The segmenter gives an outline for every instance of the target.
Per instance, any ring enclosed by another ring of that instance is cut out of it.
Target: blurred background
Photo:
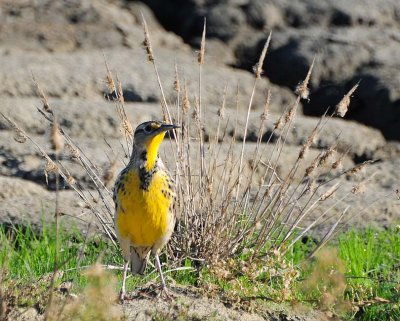
[[[299,146],[304,143],[315,122],[310,116],[320,116],[328,109],[333,110],[349,89],[359,82],[359,86],[353,97],[345,120],[334,119],[331,131],[318,139],[312,150],[314,156],[333,141],[338,130],[342,139],[339,152],[351,148],[344,161],[350,166],[369,160],[376,160],[366,175],[372,175],[369,188],[363,196],[370,201],[376,200],[366,216],[360,217],[357,223],[372,222],[385,226],[399,221],[400,211],[394,192],[399,183],[400,94],[400,2],[396,0],[305,0],[172,0],[126,1],[120,0],[46,1],[42,0],[10,1],[0,0],[0,111],[12,118],[46,150],[51,151],[48,138],[49,128],[36,109],[41,103],[32,79],[32,73],[47,95],[52,106],[59,116],[61,125],[98,164],[99,170],[105,173],[113,166],[116,173],[122,165],[109,146],[120,146],[121,130],[114,104],[106,99],[106,59],[111,70],[122,82],[128,116],[134,125],[150,118],[160,119],[159,89],[153,70],[142,47],[143,36],[141,12],[146,19],[168,102],[175,103],[176,97],[174,90],[175,64],[182,79],[187,81],[190,100],[194,101],[198,81],[197,54],[205,17],[207,22],[206,63],[204,67],[203,101],[212,113],[220,106],[225,86],[227,86],[227,108],[234,111],[236,87],[240,87],[240,110],[245,111],[253,83],[252,70],[268,35],[272,30],[272,39],[264,66],[264,78],[258,88],[251,119],[259,119],[267,89],[272,91],[271,118],[275,118],[295,100],[294,88],[306,75],[314,56],[316,60],[310,84],[310,100],[301,101],[301,112],[288,142],[294,152],[285,154],[280,170],[284,173],[285,165],[295,160]],[[53,203],[54,177],[47,184],[43,173],[46,163],[32,144],[19,144],[12,139],[14,133],[8,122],[0,119],[0,201],[0,223],[20,223],[28,220],[38,225],[46,210]],[[80,212],[83,218],[88,209],[68,189],[61,193],[64,214]],[[66,153],[62,157],[79,183],[90,188],[90,182],[85,173]],[[366,206],[361,199],[354,206]]]

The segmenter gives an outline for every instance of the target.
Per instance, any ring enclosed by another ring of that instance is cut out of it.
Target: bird
[[[126,294],[126,280],[129,263],[132,275],[144,273],[150,253],[154,256],[161,283],[161,292],[169,296],[160,263],[159,254],[171,237],[174,228],[176,217],[174,211],[174,204],[176,199],[175,184],[172,178],[158,154],[159,148],[167,132],[174,130],[180,126],[157,121],[149,121],[139,124],[134,131],[132,152],[129,162],[117,177],[113,190],[113,198],[115,205],[114,223],[117,237],[121,248],[124,259],[123,280],[120,295],[120,301],[123,302]]]

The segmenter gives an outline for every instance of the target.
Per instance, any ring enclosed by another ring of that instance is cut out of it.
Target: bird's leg
[[[161,293],[166,295],[165,296],[169,299],[173,299],[172,298],[167,289],[163,275],[160,262],[158,253],[155,253],[154,256],[155,256],[155,260],[156,264],[159,274],[161,282]]]
[[[127,272],[129,265],[129,261],[125,261],[124,265],[123,276],[122,287],[120,293],[120,302],[122,302],[123,303],[125,299],[126,289],[126,284]]]
[[[160,262],[158,253],[155,253],[155,258],[156,266],[158,270],[161,282],[162,288],[162,290],[165,290],[166,288],[166,286],[162,271]]]

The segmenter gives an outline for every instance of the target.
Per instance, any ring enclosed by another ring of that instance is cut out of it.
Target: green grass
[[[10,228],[0,227],[0,266],[6,270],[10,278],[17,279],[21,283],[29,282],[49,273],[53,272],[56,247],[54,228],[44,226],[42,231],[36,234],[30,226],[26,227],[14,227]],[[60,260],[61,269],[64,273],[63,279],[71,279],[80,274],[80,270],[76,268],[80,259],[80,267],[93,264],[100,254],[104,255],[104,259],[110,263],[117,264],[110,252],[109,248],[105,242],[98,238],[93,239],[84,246],[84,240],[80,234],[76,231],[68,232],[62,231],[60,234]]]
[[[340,251],[340,256],[345,263],[348,288],[345,295],[352,301],[363,303],[369,301],[379,301],[381,297],[391,303],[375,303],[370,306],[362,307],[355,316],[362,315],[362,320],[400,320],[400,230],[397,226],[387,230],[382,230],[368,229],[360,232],[356,231],[352,231],[340,236],[338,244]]]
[[[336,250],[338,256],[337,260],[342,262],[346,285],[344,301],[353,303],[354,312],[338,313],[350,320],[400,320],[399,304],[400,278],[400,229],[396,227],[385,230],[367,229],[343,233],[331,246]],[[225,293],[227,298],[235,295],[243,299],[252,296],[308,302],[318,301],[318,296],[324,295],[321,284],[314,285],[313,291],[305,291],[303,285],[308,283],[316,269],[329,271],[331,262],[335,262],[335,258],[317,260],[307,264],[303,262],[310,250],[313,240],[304,243],[300,242],[282,258],[271,256],[268,262],[264,259],[256,262],[254,266],[246,266],[248,254],[243,254],[241,258],[234,258],[228,262],[223,262],[216,268],[203,268],[200,272],[196,271],[194,262],[186,260],[183,266],[194,269],[175,271],[169,274],[178,284],[205,287],[212,293]],[[35,284],[45,292],[49,284],[40,284],[39,280],[54,270],[55,241],[54,228],[46,227],[38,234],[30,228],[15,227],[7,230],[3,225],[0,229],[0,269],[2,273],[2,285],[10,291],[14,288],[21,288]],[[81,291],[87,283],[87,278],[82,271],[100,258],[102,263],[114,266],[122,266],[122,258],[119,250],[96,237],[92,238],[85,244],[81,235],[77,232],[67,232],[63,230],[60,234],[60,259],[63,275],[59,282],[74,280],[75,292]],[[127,284],[128,292],[157,276],[153,268],[149,267],[145,278],[130,277]],[[16,304],[27,305],[35,304],[34,298],[28,299],[19,297]],[[285,285],[286,278],[291,278],[289,294]],[[122,272],[114,271],[117,276],[120,285]],[[302,273],[298,276],[288,275],[298,270]],[[320,266],[325,261],[329,266]],[[271,269],[264,270],[269,263]],[[276,275],[270,272],[277,270]]]

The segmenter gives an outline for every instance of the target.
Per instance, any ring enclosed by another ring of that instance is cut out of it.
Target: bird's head
[[[173,124],[167,124],[157,121],[147,121],[137,126],[137,127],[134,133],[134,137],[135,145],[140,149],[146,151],[147,164],[149,168],[153,167],[156,160],[159,147],[167,131],[169,131],[180,127]]]

